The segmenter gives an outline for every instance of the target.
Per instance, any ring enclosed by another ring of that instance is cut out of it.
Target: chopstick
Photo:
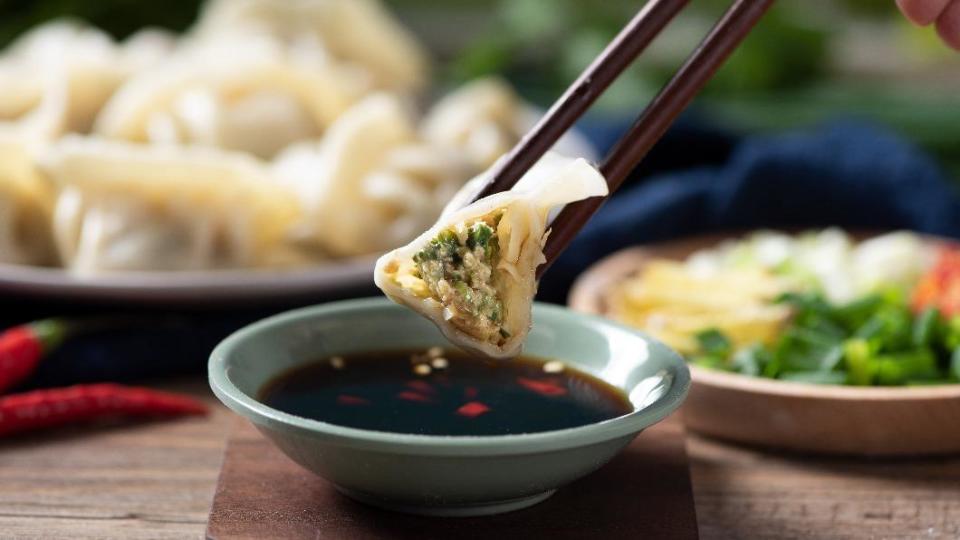
[[[554,104],[532,130],[518,142],[510,152],[497,163],[489,181],[472,200],[479,199],[511,188],[557,141],[606,89],[687,4],[689,0],[650,0]],[[676,73],[647,106],[628,131],[613,147],[600,166],[600,171],[606,179],[611,193],[621,186],[628,175],[662,136],[666,130],[746,36],[775,0],[736,0]],[[546,262],[537,268],[537,279],[555,261],[591,216],[605,201],[606,197],[596,197],[567,205],[551,224],[551,233],[544,248]]]
[[[600,167],[600,171],[606,179],[611,194],[620,187],[629,174],[662,136],[668,128],[742,41],[775,0],[736,0],[678,71],[647,106],[628,131],[609,152]],[[551,232],[544,249],[546,262],[537,268],[537,279],[555,261],[589,219],[605,201],[607,197],[595,197],[567,205],[557,216],[551,225]]]
[[[649,0],[644,6],[600,54],[567,89],[533,128],[497,163],[489,181],[475,197],[474,201],[501,191],[509,190],[557,141],[609,86],[636,58],[663,29],[687,4],[689,0]]]

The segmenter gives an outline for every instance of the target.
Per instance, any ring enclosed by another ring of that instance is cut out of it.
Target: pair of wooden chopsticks
[[[641,10],[554,104],[540,121],[498,164],[490,179],[474,200],[509,189],[540,159],[624,70],[686,5],[689,0],[649,0]],[[676,73],[647,106],[627,132],[608,153],[598,168],[608,182],[610,194],[615,191],[735,49],[775,0],[736,0]],[[544,248],[546,262],[537,269],[537,278],[552,264],[590,217],[604,203],[605,197],[596,197],[567,205],[551,224],[552,231]]]

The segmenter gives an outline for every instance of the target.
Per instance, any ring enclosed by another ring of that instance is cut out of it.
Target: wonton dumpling
[[[41,158],[41,167],[61,189],[54,212],[54,234],[64,264],[77,273],[90,273],[121,270],[192,270],[270,265],[287,229],[297,216],[296,201],[270,181],[264,166],[248,156],[209,149],[141,146],[128,143],[70,136],[53,145]]]
[[[604,178],[583,159],[570,159],[549,152],[509,191],[492,195],[460,209],[446,212],[435,225],[408,245],[386,254],[377,261],[374,277],[377,286],[394,301],[408,306],[432,320],[449,340],[465,348],[496,358],[512,357],[519,353],[530,326],[531,306],[537,287],[535,270],[544,260],[542,250],[547,234],[548,214],[551,208],[590,197],[606,195],[607,187]]]
[[[0,141],[0,262],[17,264],[46,265],[54,263],[56,258],[50,227],[50,222],[54,195],[52,187],[40,176],[26,148],[22,143],[2,137]]]
[[[418,140],[413,120],[401,101],[390,94],[373,94],[354,106],[333,124],[322,142],[293,146],[278,157],[274,165],[275,178],[295,192],[305,208],[305,221],[301,235],[314,238],[330,253],[340,256],[367,254],[385,250],[408,241],[430,224],[439,214],[443,205],[469,176],[469,169],[458,154],[431,147]]]
[[[195,33],[199,39],[215,39],[224,34],[250,35],[260,31],[289,42],[311,38],[317,41],[334,59],[361,66],[373,74],[377,87],[396,90],[416,90],[425,87],[428,81],[428,63],[426,54],[414,38],[402,25],[398,24],[378,0],[211,0],[203,11]]]
[[[114,94],[97,119],[94,131],[103,136],[138,142],[165,143],[207,146],[248,152],[267,159],[295,141],[317,137],[370,86],[367,74],[335,64],[312,49],[284,45],[266,36],[234,37],[211,43],[194,43],[177,52],[173,59],[128,81]]]

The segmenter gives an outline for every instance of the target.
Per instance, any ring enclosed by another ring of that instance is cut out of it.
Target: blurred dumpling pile
[[[133,36],[125,43],[119,44],[100,31],[72,21],[59,21],[44,25],[26,33],[8,47],[0,59],[0,134],[6,137],[15,135],[23,142],[35,145],[69,132],[87,132],[103,105],[125,80],[157,63],[173,47],[173,38],[160,30],[145,30]]]
[[[62,266],[82,275],[118,271],[156,271],[305,266],[339,258],[382,252],[407,243],[435,221],[452,196],[512,146],[531,123],[532,110],[501,80],[475,80],[425,109],[420,107],[430,86],[429,57],[413,36],[376,0],[210,0],[194,27],[180,36],[148,28],[119,43],[97,29],[72,21],[53,21],[29,31],[0,53],[0,263]]]
[[[36,158],[54,141],[69,132],[87,132],[102,106],[125,79],[155,63],[170,50],[174,39],[161,31],[144,30],[120,45],[102,32],[70,21],[58,21],[37,28],[25,34],[9,46],[0,58],[0,263],[51,265],[60,261],[51,234],[51,220],[57,192],[37,167]]]
[[[188,44],[168,61],[131,79],[112,96],[98,115],[94,130],[100,135],[142,143],[196,145],[243,151],[268,159],[286,146],[299,140],[320,137],[328,126],[369,88],[368,77],[358,70],[332,62],[312,49],[300,50],[264,36],[242,39],[237,36],[224,36],[222,40]]]
[[[230,35],[248,39],[251,35],[265,35],[288,44],[316,44],[324,54],[347,64],[362,66],[377,87],[401,91],[422,90],[428,86],[429,68],[427,55],[411,33],[396,22],[377,0],[211,0],[205,8],[195,32],[201,40],[216,40],[219,36]]]
[[[530,125],[524,116],[527,110],[511,88],[503,81],[495,79],[482,79],[468,84],[437,102],[424,119],[423,130],[425,138],[433,143],[462,151],[475,166],[486,170],[494,161],[510,149]]]
[[[125,270],[198,270],[231,267],[269,266],[275,263],[275,251],[288,227],[297,216],[298,206],[290,194],[273,188],[262,164],[248,155],[209,149],[135,145],[130,143],[69,136],[54,144],[45,155],[41,166],[60,190],[53,218],[54,237],[64,263],[81,272]]]
[[[347,256],[386,250],[401,244],[418,234],[435,220],[444,204],[473,172],[461,154],[431,145],[419,136],[414,117],[396,95],[377,92],[365,98],[338,118],[319,142],[309,142],[289,148],[273,163],[276,179],[297,194],[304,207],[304,219],[301,225],[300,236],[318,243],[335,256]]]

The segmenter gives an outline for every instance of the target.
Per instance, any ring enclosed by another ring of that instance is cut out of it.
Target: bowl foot
[[[403,513],[442,517],[463,517],[493,515],[523,509],[537,504],[547,499],[555,493],[555,489],[532,495],[523,497],[485,502],[442,505],[419,505],[402,503],[380,498],[376,496],[347,489],[337,486],[338,490],[345,495],[359,502],[384,509]]]

